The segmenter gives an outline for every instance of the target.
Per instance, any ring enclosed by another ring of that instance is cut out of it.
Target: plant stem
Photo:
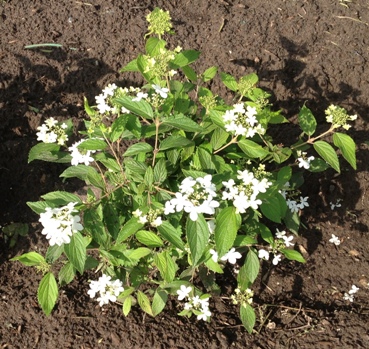
[[[158,137],[160,122],[159,118],[157,117],[155,120],[155,126],[156,130],[155,135],[155,146],[153,154],[152,167],[154,167],[156,158],[156,154],[157,154],[159,150],[158,147]]]
[[[221,151],[228,147],[228,146],[232,144],[237,143],[237,140],[238,136],[233,136],[233,138],[225,145],[214,152],[213,154],[216,154]]]
[[[291,150],[296,149],[307,144],[312,144],[317,140],[328,135],[328,134],[332,133],[334,129],[333,125],[332,125],[329,130],[328,130],[317,136],[312,138],[310,138],[306,141],[302,143],[295,146],[291,146]]]

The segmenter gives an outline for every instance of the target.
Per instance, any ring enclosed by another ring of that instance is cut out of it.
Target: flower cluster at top
[[[209,307],[209,297],[189,296],[192,291],[192,287],[190,286],[186,287],[185,285],[181,285],[180,289],[176,291],[178,295],[178,300],[183,300],[187,299],[187,300],[184,306],[185,311],[193,312],[197,316],[197,320],[202,320],[206,321],[210,318],[211,314]]]
[[[153,33],[158,35],[159,36],[171,31],[172,27],[171,21],[171,17],[169,11],[165,11],[159,8],[156,8],[146,16],[146,20],[147,20],[149,24],[148,28],[149,32],[147,35],[153,34]]]
[[[235,291],[235,292],[231,297],[232,302],[234,305],[241,304],[241,306],[245,306],[247,304],[252,304],[254,294],[252,290],[248,288],[242,292],[240,288],[236,288]]]
[[[357,115],[348,115],[346,110],[344,108],[334,105],[330,105],[326,110],[325,112],[326,116],[326,121],[330,123],[332,123],[333,127],[336,128],[342,127],[347,130],[351,127],[347,122],[349,121],[353,121],[357,119]]]
[[[267,174],[264,170],[264,166],[261,164],[255,174],[253,172],[246,170],[242,171],[238,171],[237,179],[239,179],[238,183],[235,182],[235,180],[231,179],[226,182],[222,182],[226,189],[223,193],[222,200],[232,200],[237,213],[245,213],[248,208],[250,207],[256,210],[262,202],[260,199],[256,199],[259,193],[265,193],[272,183],[268,181]]]
[[[282,255],[278,252],[282,249],[287,247],[291,247],[294,245],[291,241],[293,240],[293,236],[287,236],[285,231],[279,231],[277,228],[276,238],[277,238],[274,242],[274,244],[270,246],[271,250],[272,251],[269,251],[265,249],[260,249],[258,252],[258,256],[260,259],[269,260],[271,252],[274,256],[272,262],[273,265],[277,265],[281,260]]]
[[[38,132],[36,133],[37,137],[37,140],[46,143],[56,143],[60,145],[64,145],[68,140],[68,136],[65,131],[67,129],[67,125],[64,123],[60,123],[52,117],[49,117],[42,126],[37,127]]]
[[[153,227],[157,227],[161,225],[162,223],[162,217],[158,214],[162,211],[158,209],[150,209],[148,213],[147,214],[143,214],[143,212],[139,209],[136,210],[132,212],[132,213],[134,217],[138,218],[138,222],[142,224],[144,224],[148,223]]]
[[[351,289],[350,289],[347,294],[347,292],[344,293],[344,295],[343,299],[352,302],[354,301],[354,296],[357,292],[360,289],[354,285],[352,285]]]
[[[233,105],[233,109],[229,110],[223,115],[223,119],[225,126],[225,130],[237,136],[241,135],[247,138],[251,138],[255,136],[255,134],[264,134],[266,131],[258,121],[256,117],[257,113],[256,108],[247,106],[245,110],[245,105],[242,103],[237,104]]]
[[[216,197],[216,188],[212,181],[212,175],[207,175],[204,177],[200,177],[194,180],[191,176],[184,179],[179,187],[180,191],[176,193],[174,198],[166,202],[164,214],[167,215],[171,213],[183,211],[190,214],[188,215],[192,221],[197,221],[198,215],[202,213],[211,215],[215,213],[215,208],[219,207],[219,202],[213,199]]]
[[[78,212],[74,207],[77,203],[69,203],[68,205],[58,208],[53,208],[47,207],[44,213],[39,214],[41,215],[39,220],[43,226],[42,234],[47,236],[46,237],[49,241],[50,246],[56,245],[61,246],[62,244],[66,244],[70,243],[70,239],[73,234],[84,229],[80,221],[80,216],[72,214]]]
[[[90,288],[87,293],[89,294],[90,298],[95,298],[97,293],[99,295],[97,299],[99,303],[100,307],[111,302],[116,302],[117,298],[122,291],[123,293],[124,289],[122,283],[119,279],[112,281],[110,276],[104,274],[96,281],[90,281]]]
[[[294,199],[295,195],[295,193],[294,192],[290,190],[290,183],[288,182],[287,181],[282,190],[280,190],[280,193],[286,200],[287,205],[291,212],[294,213],[298,212],[300,210],[304,209],[305,207],[309,207],[309,205],[308,201],[309,197],[304,197],[300,196],[299,199]]]

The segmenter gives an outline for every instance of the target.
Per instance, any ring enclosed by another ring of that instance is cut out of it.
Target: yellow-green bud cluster
[[[347,111],[343,108],[335,105],[330,105],[325,112],[327,122],[332,123],[333,127],[336,128],[342,127],[347,130],[351,127],[347,122],[352,121],[357,119],[357,115],[348,115]]]
[[[167,32],[170,32],[172,28],[171,19],[169,12],[158,8],[155,8],[152,12],[147,15],[146,18],[149,23],[148,28],[149,32],[148,35],[152,34],[156,34],[160,37]]]

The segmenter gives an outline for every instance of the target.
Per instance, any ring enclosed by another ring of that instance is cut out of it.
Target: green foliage
[[[37,252],[29,252],[11,259],[36,268],[44,274],[39,286],[38,300],[45,313],[50,314],[57,300],[58,289],[89,269],[97,269],[106,279],[119,280],[118,294],[112,293],[110,299],[120,301],[125,316],[137,305],[152,317],[162,312],[171,294],[190,304],[179,315],[196,317],[209,321],[208,294],[201,294],[200,289],[217,295],[220,291],[216,274],[222,274],[227,262],[239,267],[237,288],[231,298],[239,308],[241,321],[250,334],[256,322],[251,289],[260,272],[262,263],[278,264],[281,258],[304,263],[304,258],[290,244],[293,235],[269,229],[276,224],[295,234],[299,232],[301,212],[305,206],[301,191],[304,170],[319,172],[331,167],[339,172],[340,164],[336,149],[352,167],[356,169],[355,143],[347,134],[335,132],[338,127],[348,128],[346,121],[355,119],[341,108],[329,107],[327,120],[335,123],[325,132],[316,136],[317,122],[311,110],[303,105],[297,117],[301,135],[295,145],[286,137],[284,144],[274,141],[269,132],[275,125],[288,122],[280,111],[274,111],[268,99],[271,95],[257,87],[258,77],[254,72],[237,79],[223,71],[219,73],[220,80],[235,96],[237,103],[229,105],[219,96],[215,96],[204,84],[217,77],[218,67],[211,67],[198,74],[191,65],[201,54],[194,50],[170,49],[162,36],[171,32],[170,14],[157,8],[147,17],[149,24],[144,53],[123,67],[122,72],[138,72],[147,83],[141,88],[123,88],[109,84],[98,98],[96,107],[83,100],[87,116],[80,143],[73,147],[66,146],[64,141],[67,137],[60,125],[49,119],[44,129],[54,127],[62,138],[54,140],[50,135],[43,135],[44,141],[31,148],[28,161],[38,160],[72,164],[61,173],[62,179],[79,178],[88,188],[85,198],[62,190],[46,193],[39,201],[26,203],[39,216],[50,245],[44,257]],[[64,240],[55,242],[52,238],[54,234],[65,235]],[[192,280],[201,280],[195,287]],[[333,143],[329,142],[329,135],[333,135]],[[99,292],[114,292],[108,289]]]

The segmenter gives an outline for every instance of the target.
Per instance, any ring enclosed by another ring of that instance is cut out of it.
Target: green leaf
[[[176,247],[182,250],[184,250],[184,245],[179,232],[167,221],[163,221],[161,225],[157,228],[159,232],[165,239],[171,243]]]
[[[285,216],[287,209],[287,205],[285,200],[281,194],[277,193],[275,195],[267,198],[268,199],[263,200],[262,204],[260,206],[261,211],[266,217],[272,221],[277,223],[281,223],[281,219]]]
[[[52,264],[59,258],[64,251],[64,245],[59,246],[57,245],[52,245],[54,246],[49,246],[46,252],[45,258],[47,262],[47,263]]]
[[[85,140],[80,144],[78,146],[79,149],[92,150],[104,150],[107,146],[106,142],[104,140],[98,139],[88,139],[86,140]]]
[[[306,261],[301,254],[297,251],[289,249],[282,249],[281,251],[284,256],[288,259],[297,261],[301,263],[305,263]]]
[[[214,158],[208,150],[204,148],[200,147],[199,146],[196,153],[200,162],[202,170],[215,170],[216,168],[214,162]]]
[[[154,183],[159,184],[163,183],[166,179],[167,179],[168,175],[166,167],[166,163],[165,159],[160,159],[156,164],[154,168],[154,174],[153,172],[154,179]]]
[[[207,245],[209,237],[209,229],[205,219],[203,215],[199,213],[197,220],[193,222],[188,216],[186,226],[186,234],[188,242],[190,249],[192,261],[193,266],[196,266],[203,254]]]
[[[40,214],[45,212],[47,207],[49,207],[49,204],[47,202],[43,201],[38,201],[36,202],[27,202],[27,204],[36,214]]]
[[[258,231],[259,231],[262,238],[265,241],[272,245],[274,243],[274,239],[272,234],[269,228],[262,224],[258,224]]]
[[[240,318],[246,330],[251,334],[253,330],[255,324],[256,318],[254,310],[249,304],[242,304],[240,308]]]
[[[18,261],[22,263],[23,265],[28,266],[40,266],[44,264],[46,264],[46,262],[43,256],[36,252],[30,252],[14,257],[9,260],[14,261]]]
[[[346,160],[355,170],[357,169],[356,162],[356,156],[355,152],[356,148],[355,143],[351,137],[345,134],[336,132],[338,133],[333,133],[333,139],[334,145],[338,147],[342,153],[343,156]]]
[[[73,281],[74,278],[76,274],[76,270],[72,263],[71,262],[67,262],[60,270],[58,275],[59,283],[62,286],[66,285]]]
[[[89,208],[91,209],[86,209],[84,213],[84,227],[85,231],[91,234],[93,240],[99,244],[101,246],[105,246],[108,240],[108,236],[106,232],[105,227],[102,221],[102,218],[97,211],[98,208]]]
[[[227,140],[230,134],[218,126],[214,131],[211,138],[210,143],[213,149],[216,150],[220,148],[224,145],[225,145]]]
[[[31,149],[28,156],[28,163],[29,163],[35,160],[40,160],[49,162],[64,163],[68,163],[71,161],[71,157],[70,153],[62,152],[58,150],[60,150],[60,146],[56,144],[50,143],[39,143],[34,146]]]
[[[298,212],[292,212],[289,210],[287,210],[286,213],[285,218],[284,216],[283,221],[285,224],[287,229],[296,234],[298,234],[300,223],[300,218]]]
[[[242,268],[244,268],[248,279],[252,284],[256,279],[259,273],[260,267],[260,262],[257,253],[252,249],[250,249],[248,253],[244,264]]]
[[[132,301],[133,297],[131,296],[129,296],[124,299],[122,310],[125,317],[126,316],[130,313],[132,305]]]
[[[205,71],[202,75],[202,79],[205,83],[206,82],[210,80],[213,79],[217,72],[218,68],[215,66],[213,66],[209,68],[205,70]]]
[[[120,70],[120,72],[139,72],[139,70],[137,64],[137,59],[133,59],[135,60],[130,61],[127,65]]]
[[[140,153],[146,153],[151,152],[153,151],[153,147],[149,144],[148,143],[140,142],[141,143],[136,143],[127,148],[123,155],[124,156],[131,156],[136,155]]]
[[[138,290],[137,293],[137,297],[138,303],[142,310],[148,314],[152,316],[154,316],[152,310],[149,299],[143,292]]]
[[[116,240],[117,245],[118,244],[124,241],[134,234],[143,227],[143,224],[139,223],[137,218],[136,217],[132,217],[131,219],[127,221],[123,227],[121,229]]]
[[[178,129],[189,132],[201,132],[203,129],[200,125],[188,117],[187,117],[182,114],[178,114],[180,115],[171,116],[163,120],[162,124],[167,125],[169,125]]]
[[[127,114],[123,114],[116,119],[111,126],[110,140],[113,142],[117,141],[122,135],[126,128],[126,126],[128,119]]]
[[[136,237],[139,242],[149,247],[161,247],[163,246],[163,242],[161,238],[152,232],[143,230],[141,230],[136,233]]]
[[[330,167],[327,163],[327,162],[319,158],[315,158],[314,160],[310,162],[310,166],[308,170],[311,172],[322,172],[326,170]]]
[[[87,184],[91,184],[101,189],[104,189],[104,183],[102,179],[98,173],[97,172],[95,168],[81,164],[80,164],[76,166],[72,166],[66,169],[60,176],[60,177],[65,178],[71,178],[75,177],[85,181]]]
[[[130,250],[128,254],[127,255],[128,258],[134,260],[138,260],[150,254],[151,252],[150,248],[140,247],[133,250]]]
[[[162,151],[174,148],[180,149],[181,148],[190,146],[194,145],[194,142],[180,135],[173,135],[166,138],[160,142],[160,144],[159,149]]]
[[[283,185],[287,183],[290,179],[292,175],[292,170],[290,166],[284,166],[286,167],[282,167],[278,172],[277,177],[278,182]]]
[[[305,133],[309,136],[313,135],[315,132],[317,124],[316,120],[311,111],[311,110],[304,105],[301,109],[298,115],[298,118],[299,124],[304,133]]]
[[[186,77],[191,81],[195,83],[197,82],[197,75],[195,71],[194,71],[192,67],[188,66],[185,66],[181,68]]]
[[[224,208],[216,217],[216,225],[214,235],[216,247],[218,253],[221,257],[227,253],[230,250],[234,243],[236,236],[241,224],[241,218],[240,214],[236,213],[236,208],[232,206]]]
[[[123,96],[113,100],[113,103],[116,103],[126,108],[132,112],[133,113],[144,118],[149,119],[153,119],[154,114],[151,105],[143,99],[139,101],[132,101],[132,98],[127,96]]]
[[[154,316],[156,316],[160,313],[161,313],[165,306],[168,299],[168,295],[166,291],[163,290],[158,288],[155,293],[153,298],[152,305],[152,311]]]
[[[152,167],[148,167],[145,173],[144,180],[144,184],[148,186],[148,187],[152,186],[154,179],[153,171]]]
[[[149,37],[146,42],[145,48],[148,55],[149,55],[152,57],[157,56],[160,52],[160,50],[165,48],[166,44],[166,42],[156,37]]]
[[[241,149],[248,157],[253,158],[259,158],[261,159],[270,153],[266,150],[260,145],[250,140],[246,139],[241,139],[238,143],[238,144]]]
[[[40,283],[38,289],[38,301],[45,314],[48,315],[50,314],[56,303],[58,296],[58,287],[54,275],[50,272],[45,274]]]
[[[186,66],[192,63],[197,60],[200,54],[200,52],[195,50],[184,50],[176,55],[175,59],[172,62],[172,64],[173,68],[177,68]]]
[[[235,78],[229,74],[223,73],[223,71],[220,75],[221,79],[225,86],[229,88],[231,90],[235,92],[239,91],[238,90],[238,84]]]
[[[62,191],[55,191],[44,195],[40,197],[49,202],[51,202],[57,206],[64,206],[70,203],[82,203],[81,199],[76,195],[68,192]]]
[[[69,244],[64,244],[64,251],[69,260],[73,265],[81,274],[83,273],[86,259],[86,245],[82,235],[78,232],[76,232],[71,236],[71,240]]]
[[[324,141],[315,141],[313,145],[316,151],[329,165],[338,172],[340,173],[340,169],[338,157],[335,151],[331,145]]]
[[[168,283],[172,282],[174,279],[177,267],[168,251],[163,251],[163,252],[155,254],[154,257],[154,262],[158,269],[159,269],[160,273],[164,280]]]

